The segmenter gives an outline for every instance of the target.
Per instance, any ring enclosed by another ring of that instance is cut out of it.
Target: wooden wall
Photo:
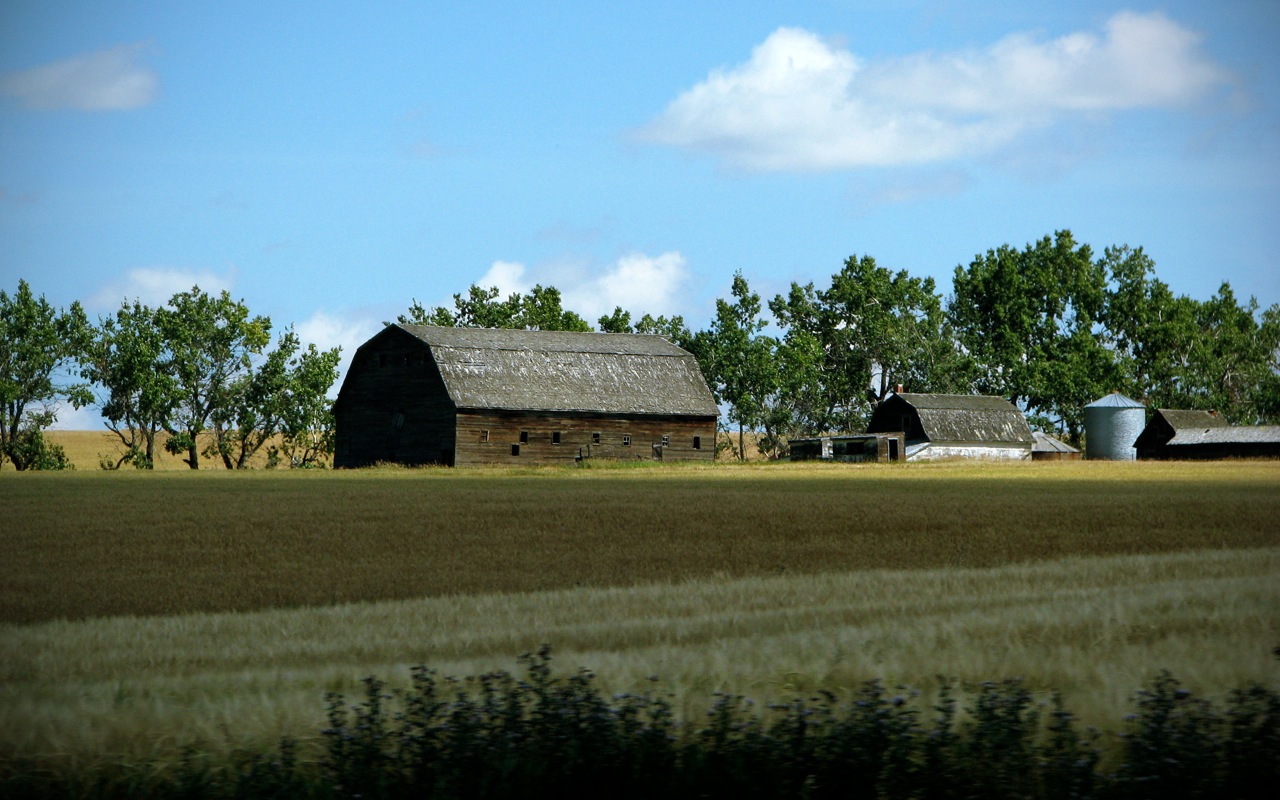
[[[580,455],[589,458],[614,459],[713,460],[715,454],[715,418],[640,416],[607,416],[598,414],[541,412],[537,413],[468,410],[457,413],[456,464],[461,465],[522,465],[572,461]]]

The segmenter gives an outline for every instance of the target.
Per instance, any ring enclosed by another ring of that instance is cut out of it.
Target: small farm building
[[[790,461],[821,460],[858,463],[867,462],[881,462],[905,460],[905,442],[902,432],[841,435],[789,439]]]
[[[1280,426],[1230,426],[1217,414],[1205,411],[1158,409],[1137,439],[1135,445],[1138,459],[1217,459],[1237,457],[1280,457]]]
[[[981,458],[1030,460],[1034,439],[1024,416],[1017,408],[1002,397],[905,393],[892,393],[876,407],[868,427],[868,433],[904,432],[908,460],[956,458]]]
[[[353,467],[379,463],[468,465],[564,462],[583,458],[714,459],[717,407],[693,355],[659,336],[389,325],[358,349],[335,404],[335,467]]]
[[[1034,442],[1032,450],[1032,460],[1078,460],[1082,457],[1080,450],[1067,444],[1056,438],[1040,431],[1033,431]]]

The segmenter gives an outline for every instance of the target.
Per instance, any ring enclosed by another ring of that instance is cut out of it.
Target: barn
[[[1196,410],[1158,409],[1136,440],[1137,458],[1149,460],[1174,459],[1217,459],[1239,457],[1280,457],[1280,426],[1231,426],[1217,413]]]
[[[874,411],[868,426],[868,433],[905,432],[907,460],[923,460],[957,458],[976,458],[1014,460],[1030,460],[1034,439],[1024,416],[1017,408],[1002,397],[907,393],[891,393]]]
[[[713,460],[718,409],[693,356],[664,338],[648,335],[435,327],[396,324],[387,326],[358,349],[335,402],[335,467],[356,467],[379,463],[466,465],[511,465],[570,462],[584,458]]]

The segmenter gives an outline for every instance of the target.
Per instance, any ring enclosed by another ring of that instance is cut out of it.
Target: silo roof
[[[1085,406],[1085,408],[1145,408],[1145,405],[1134,400],[1118,392],[1114,392]]]

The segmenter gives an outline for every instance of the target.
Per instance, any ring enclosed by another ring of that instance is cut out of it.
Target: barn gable
[[[359,348],[335,405],[336,446],[335,465],[356,466],[379,462],[466,464],[513,464],[581,458],[713,458],[717,408],[693,355],[658,336],[390,325]]]

